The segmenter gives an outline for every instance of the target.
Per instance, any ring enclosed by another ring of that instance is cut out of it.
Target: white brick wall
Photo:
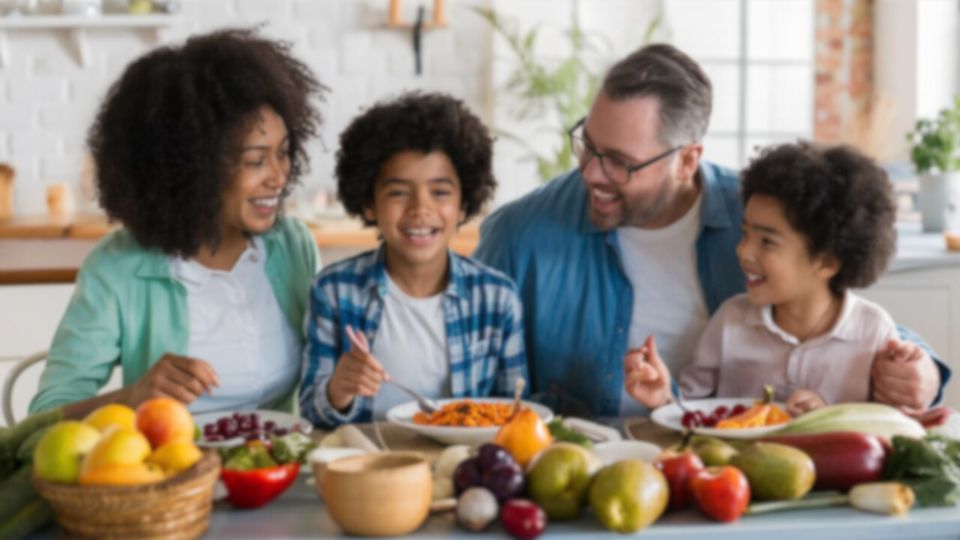
[[[295,54],[313,68],[321,81],[332,89],[322,109],[325,120],[321,141],[311,146],[312,169],[300,194],[305,199],[317,188],[332,189],[333,157],[341,130],[367,104],[402,91],[417,88],[448,91],[464,99],[481,116],[492,109],[492,92],[489,82],[489,30],[479,18],[463,9],[468,0],[451,0],[448,10],[449,28],[430,32],[424,36],[424,76],[415,77],[410,32],[384,28],[387,0],[182,0],[182,12],[178,23],[161,31],[161,42],[181,42],[186,36],[226,26],[251,26],[265,21],[265,34],[293,42]],[[148,32],[132,29],[88,30],[89,63],[82,67],[64,32],[44,30],[8,30],[9,64],[0,67],[0,161],[10,162],[18,169],[15,191],[18,213],[43,212],[43,189],[56,181],[78,182],[83,161],[85,135],[103,94],[130,61],[153,47]],[[413,17],[416,3],[405,1],[408,19]]]
[[[266,22],[265,34],[293,42],[295,52],[331,90],[322,109],[325,120],[320,139],[311,146],[312,169],[298,195],[304,202],[318,189],[333,189],[333,157],[341,130],[362,109],[377,100],[410,89],[444,90],[461,98],[492,127],[506,129],[543,149],[559,144],[560,133],[544,132],[538,123],[518,124],[504,112],[511,106],[503,94],[495,99],[496,89],[509,71],[511,57],[480,17],[466,9],[472,5],[493,6],[504,15],[518,19],[524,29],[543,25],[542,53],[547,57],[566,47],[561,30],[568,26],[572,0],[448,0],[448,28],[426,33],[423,43],[423,76],[415,76],[410,30],[385,29],[388,0],[182,0],[183,9],[178,23],[161,31],[161,42],[180,42],[187,36],[227,26],[251,26]],[[43,188],[53,182],[78,182],[85,152],[85,135],[103,95],[129,62],[153,47],[149,31],[130,29],[88,30],[89,64],[81,66],[64,32],[40,30],[7,31],[10,63],[0,67],[0,161],[10,161],[19,170],[15,187],[18,213],[44,212]],[[593,0],[579,3],[583,26],[603,34],[611,47],[605,57],[613,60],[635,48],[650,16],[660,11],[660,0]],[[540,184],[531,161],[519,161],[522,151],[514,144],[503,139],[496,145],[495,168],[500,183],[497,205],[521,195]],[[406,0],[404,18],[413,20],[417,5],[432,6],[432,0]]]

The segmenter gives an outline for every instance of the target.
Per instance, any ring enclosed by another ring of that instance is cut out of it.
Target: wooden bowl
[[[311,467],[315,482],[315,488],[318,495],[322,498],[325,472],[327,465],[334,461],[367,454],[366,450],[355,448],[342,447],[324,448],[320,447],[313,450],[307,455],[307,460]]]
[[[326,466],[322,487],[324,501],[332,519],[348,534],[364,536],[400,536],[413,532],[423,523],[429,512],[432,490],[430,466],[421,454],[409,452],[385,452],[336,460]]]
[[[70,536],[112,539],[191,539],[200,537],[208,528],[213,499],[213,490],[220,473],[220,459],[216,452],[210,450],[193,467],[161,482],[134,486],[86,486],[48,482],[34,476],[33,483],[38,494],[50,503],[58,522]]]

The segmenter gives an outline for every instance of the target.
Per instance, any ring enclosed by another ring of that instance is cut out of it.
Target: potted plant
[[[953,108],[942,109],[935,119],[918,119],[914,130],[908,134],[907,138],[911,145],[911,159],[919,178],[919,204],[924,232],[938,232],[944,230],[944,216],[950,205],[956,206],[960,205],[960,94],[954,98]]]
[[[512,69],[502,90],[514,100],[509,114],[518,121],[535,124],[538,131],[556,134],[557,145],[545,151],[532,145],[524,136],[498,129],[497,134],[523,147],[527,158],[536,161],[539,177],[545,182],[572,168],[576,163],[566,132],[569,127],[586,114],[601,82],[602,74],[610,60],[612,46],[602,36],[584,29],[578,16],[578,3],[571,4],[570,25],[563,33],[568,45],[567,52],[546,58],[539,56],[536,52],[540,29],[539,25],[524,31],[516,20],[503,16],[492,9],[484,7],[470,8],[487,21],[497,35],[503,38],[513,59]],[[656,15],[647,25],[641,37],[641,43],[648,43],[661,23],[662,15]]]

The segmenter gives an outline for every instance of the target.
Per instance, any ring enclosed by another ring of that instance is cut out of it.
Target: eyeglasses
[[[624,184],[629,181],[631,174],[652,164],[672,154],[680,149],[682,145],[673,147],[645,161],[631,166],[618,157],[597,152],[591,144],[587,142],[583,135],[583,128],[586,118],[582,118],[572,127],[568,131],[572,152],[579,160],[581,169],[588,163],[590,158],[594,157],[598,159],[601,169],[608,180],[617,184]]]

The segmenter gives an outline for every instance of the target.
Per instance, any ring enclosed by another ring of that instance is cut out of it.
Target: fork
[[[410,388],[392,379],[387,379],[385,382],[393,385],[406,393],[415,399],[421,411],[427,414],[432,414],[439,408],[433,401],[428,398],[424,397]]]
[[[678,384],[676,396],[672,391],[668,393],[668,398],[669,402],[676,404],[684,413],[690,413],[694,412],[684,404],[682,396],[682,392]]]
[[[409,395],[416,401],[418,406],[421,411],[427,414],[431,414],[438,410],[438,406],[431,400],[424,397],[412,389],[392,379],[386,372],[383,381],[383,382],[392,384]],[[370,354],[368,342],[363,334],[348,325],[345,330],[351,344],[359,350],[366,354]]]

